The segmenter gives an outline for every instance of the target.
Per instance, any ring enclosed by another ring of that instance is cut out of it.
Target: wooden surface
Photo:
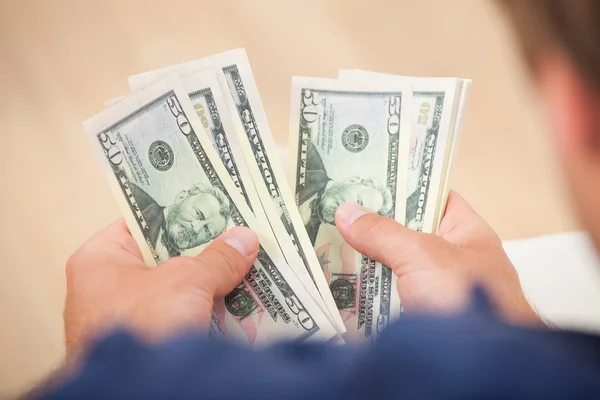
[[[469,77],[473,84],[451,186],[460,191],[506,240],[574,229],[576,225],[565,200],[550,146],[538,120],[534,94],[523,71],[505,23],[491,2],[481,0],[405,0],[205,1],[88,1],[6,0],[0,4],[0,112],[2,193],[5,227],[1,233],[0,280],[0,394],[14,394],[27,387],[58,364],[63,356],[62,309],[65,294],[64,269],[65,259],[94,232],[120,216],[81,127],[82,121],[103,109],[104,100],[129,92],[126,79],[129,75],[239,47],[246,48],[276,141],[284,145],[287,135],[291,75],[334,77],[338,68],[358,68],[405,75]]]

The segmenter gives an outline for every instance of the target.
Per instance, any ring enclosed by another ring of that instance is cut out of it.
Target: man
[[[172,204],[168,206],[161,206],[141,188],[134,184],[130,184],[133,195],[149,228],[146,237],[154,248],[156,253],[163,260],[180,255],[182,251],[207,243],[225,231],[229,219],[230,209],[229,200],[218,188],[202,185],[195,185],[190,188],[179,193]]]
[[[67,300],[65,310],[65,327],[71,368],[43,398],[278,398],[370,398],[429,399],[536,398],[600,399],[600,337],[546,328],[525,300],[516,273],[493,230],[456,194],[452,192],[437,236],[415,232],[358,205],[347,202],[336,212],[336,225],[344,239],[357,250],[391,267],[395,274],[406,315],[391,325],[375,342],[361,348],[323,344],[283,344],[255,351],[203,338],[194,330],[207,329],[213,298],[233,289],[250,265],[259,245],[253,233],[238,227],[217,239],[195,259],[178,257],[151,271],[143,267],[137,246],[120,221],[88,241],[67,263]],[[572,190],[574,201],[596,247],[600,246],[600,48],[600,2],[593,0],[507,0],[502,2],[515,21],[540,91],[546,117]],[[117,323],[134,333],[106,332]],[[474,282],[481,288],[470,296]]]
[[[336,182],[329,178],[321,157],[313,143],[309,141],[307,150],[306,165],[306,184],[299,192],[299,210],[311,242],[314,246],[321,223],[335,224],[335,212],[344,202],[354,202],[377,212],[382,215],[388,215],[392,207],[392,197],[388,188],[378,186],[372,179],[357,177],[350,177],[340,182]]]

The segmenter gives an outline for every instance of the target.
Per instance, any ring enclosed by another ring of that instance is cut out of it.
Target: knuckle
[[[203,269],[200,261],[188,256],[178,256],[180,257],[173,258],[169,260],[163,265],[163,270],[165,266],[174,273],[177,280],[185,282],[189,282],[190,278],[198,274],[202,274]]]
[[[206,249],[200,256],[195,259],[195,262],[200,264],[202,270],[210,270],[212,274],[217,274],[224,280],[228,281],[238,277],[240,269],[241,256],[236,251],[225,246],[215,245]]]
[[[494,248],[498,247],[502,247],[502,242],[500,238],[496,232],[484,222],[479,229],[472,232],[470,236],[464,239],[464,245],[471,245],[475,247],[479,247],[480,246]]]
[[[406,229],[396,221],[382,216],[377,216],[368,222],[369,224],[364,231],[363,242],[370,250],[371,254],[381,262],[393,269],[406,258],[406,246],[398,246],[403,240],[403,229]]]
[[[414,239],[413,246],[416,253],[430,254],[434,249],[438,243],[435,236],[426,234],[420,232],[414,235]]]
[[[203,275],[203,269],[199,267],[199,262],[191,257],[185,256],[179,256],[168,260],[156,269],[148,270],[152,273],[147,276],[160,276],[158,280],[163,287],[177,287],[179,291],[184,290],[190,283],[195,282],[193,278],[199,275]]]
[[[490,227],[489,228],[488,233],[490,242],[495,245],[498,246],[502,247],[502,241],[499,235]]]
[[[77,269],[77,267],[79,263],[78,254],[74,253],[67,259],[65,267],[65,272],[67,281],[69,281],[73,280],[74,275]]]
[[[219,267],[219,272],[224,273],[232,277],[236,276],[238,261],[235,256],[228,251],[222,246],[216,246],[212,250],[211,259],[209,260],[213,265]]]
[[[399,238],[407,243],[403,246],[397,246],[403,249],[393,252],[390,256],[390,266],[396,273],[405,272],[430,266],[433,258],[439,253],[438,242],[436,237],[432,235],[419,232],[411,232],[410,238]]]
[[[374,238],[381,237],[386,237],[389,235],[394,233],[394,231],[397,227],[396,222],[388,218],[380,216],[376,216],[369,224],[366,230],[367,235]]]
[[[195,259],[191,257],[185,256],[179,256],[168,261],[167,263],[171,265],[175,265],[180,269],[188,270],[197,267],[199,263],[198,260]]]
[[[81,266],[86,264],[85,256],[83,253],[83,249],[79,249],[68,258],[65,265],[65,273],[67,281],[69,282],[76,278],[78,274],[78,272],[81,268]]]
[[[421,277],[417,274],[403,274],[398,277],[396,283],[398,290],[401,294],[403,303],[408,301],[413,298],[415,293],[423,284]]]

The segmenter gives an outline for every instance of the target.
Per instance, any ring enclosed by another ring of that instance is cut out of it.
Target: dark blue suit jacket
[[[126,332],[115,332],[94,346],[78,373],[61,387],[43,398],[48,399],[84,398],[89,399],[149,399],[156,398],[179,399],[392,399],[600,399],[600,337],[572,332],[511,326],[497,317],[482,294],[478,292],[470,309],[459,315],[448,317],[405,316],[390,326],[377,341],[362,347],[283,343],[259,350],[252,350],[225,342],[219,342],[193,334],[184,335],[157,346],[145,345]]]

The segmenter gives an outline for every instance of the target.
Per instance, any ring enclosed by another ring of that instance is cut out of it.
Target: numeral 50
[[[113,165],[120,165],[123,159],[123,156],[120,148],[115,144],[117,144],[115,140],[112,136],[112,132],[106,131],[108,132],[102,132],[98,137],[103,147],[106,156]]]

